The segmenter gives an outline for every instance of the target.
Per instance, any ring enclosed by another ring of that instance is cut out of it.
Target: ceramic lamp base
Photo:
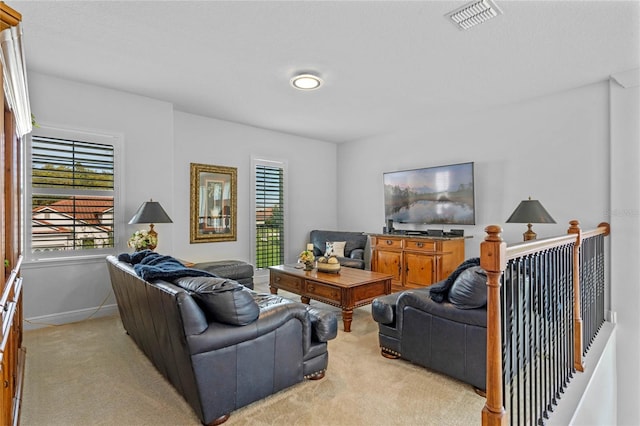
[[[154,224],[150,224],[149,227],[150,225],[149,235],[157,242],[158,240],[158,235],[156,231],[154,229]],[[157,247],[157,243],[156,244],[147,246],[148,249],[153,250]]]
[[[528,228],[528,229],[523,235],[524,241],[534,240],[537,238],[537,234],[532,230],[532,225],[531,223],[527,224]]]

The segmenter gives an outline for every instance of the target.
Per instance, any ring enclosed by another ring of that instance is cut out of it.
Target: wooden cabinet
[[[0,294],[0,425],[18,425],[21,397],[22,382],[25,362],[25,350],[22,346],[22,280],[20,273],[21,255],[22,251],[20,234],[24,221],[20,202],[22,183],[21,157],[22,153],[22,139],[17,135],[15,115],[9,108],[2,89],[0,89],[0,104],[4,104],[4,113],[0,115],[0,184],[3,189],[2,206],[0,210],[0,245],[2,252],[3,285]],[[3,2],[0,2],[0,31],[18,25],[22,16]],[[4,83],[7,78],[0,67],[0,80]]]
[[[393,275],[392,284],[392,291],[395,292],[411,288],[418,288],[430,285],[446,278],[465,259],[464,238],[460,237],[451,238],[375,234],[370,236],[372,249],[371,270]]]

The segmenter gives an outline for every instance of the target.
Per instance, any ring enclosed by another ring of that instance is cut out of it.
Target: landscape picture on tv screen
[[[459,164],[383,173],[384,187],[385,221],[391,219],[396,223],[427,224],[475,224],[474,191],[474,169],[473,162]]]

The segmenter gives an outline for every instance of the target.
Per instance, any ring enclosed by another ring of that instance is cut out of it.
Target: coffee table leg
[[[351,330],[351,325],[352,321],[353,311],[352,309],[343,309],[342,312],[343,321],[344,325],[344,331],[346,332],[350,332]]]
[[[310,303],[310,299],[309,297],[301,296],[301,302],[305,304],[309,304]]]

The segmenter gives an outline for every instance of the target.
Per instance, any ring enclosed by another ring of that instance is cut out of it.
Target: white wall
[[[412,124],[398,133],[341,145],[338,150],[339,181],[359,181],[359,187],[345,187],[339,193],[339,226],[379,233],[384,223],[382,172],[470,161],[475,161],[476,195],[476,226],[459,226],[475,238],[466,241],[466,257],[478,256],[485,226],[496,223],[503,227],[503,239],[509,243],[520,241],[525,225],[503,223],[520,201],[528,196],[539,199],[556,221],[556,225],[533,225],[540,237],[565,234],[570,219],[579,219],[583,229],[592,229],[605,220],[613,226],[608,241],[611,247],[611,291],[605,309],[617,312],[616,348],[608,351],[617,357],[617,365],[609,365],[606,371],[617,372],[617,406],[603,406],[597,392],[592,392],[582,404],[582,409],[596,406],[605,411],[602,416],[617,417],[619,425],[637,425],[640,421],[640,406],[636,403],[640,390],[640,366],[636,360],[640,347],[640,319],[637,308],[640,301],[640,273],[634,267],[640,257],[640,172],[639,121],[640,113],[638,87],[625,89],[614,83],[603,82],[517,104],[480,112],[471,116],[458,116]],[[577,419],[589,415],[577,413]]]
[[[251,168],[251,157],[281,161],[287,163],[288,203],[285,207],[288,215],[289,234],[286,238],[286,262],[295,262],[300,251],[304,249],[309,235],[309,231],[317,227],[321,229],[335,229],[337,220],[335,190],[337,181],[336,170],[336,144],[328,143],[184,113],[175,112],[175,139],[173,168],[175,177],[176,203],[188,207],[176,210],[173,230],[175,243],[174,251],[184,258],[193,261],[236,259],[252,262],[251,219],[250,211],[252,196],[250,189],[253,172]],[[238,213],[237,241],[189,244],[189,171],[191,162],[233,167],[237,167],[238,187],[237,209]]]
[[[586,230],[607,219],[609,197],[608,175],[609,171],[608,156],[609,125],[608,112],[608,84],[604,82],[518,104],[495,108],[466,116],[458,115],[410,124],[397,133],[340,145],[338,149],[338,180],[360,184],[342,188],[339,192],[339,226],[346,229],[355,228],[370,232],[381,232],[384,222],[382,172],[473,161],[475,167],[476,226],[444,226],[443,229],[461,228],[474,237],[466,243],[467,257],[479,256],[479,244],[484,238],[484,228],[491,223],[503,226],[503,239],[508,242],[520,242],[527,225],[504,223],[520,201],[530,196],[539,200],[558,224],[538,224],[533,226],[539,238],[566,233],[569,220],[578,219]]]
[[[611,273],[612,290],[611,301],[612,310],[617,313],[617,341],[618,421],[619,425],[640,425],[640,406],[637,399],[640,394],[640,364],[637,359],[640,348],[640,317],[637,310],[640,303],[640,273],[637,267],[640,255],[640,89],[637,76],[640,70],[636,69],[635,85],[624,88],[614,81],[611,82],[611,255],[612,262]]]
[[[170,103],[118,91],[61,79],[38,73],[29,73],[31,108],[38,122],[51,126],[120,134],[123,138],[124,173],[121,198],[124,208],[123,217],[116,217],[116,223],[126,231],[113,254],[129,251],[125,241],[134,230],[143,229],[147,225],[127,225],[129,220],[142,202],[151,198],[160,202],[172,219],[173,224],[156,224],[159,240],[157,251],[193,261],[236,259],[251,261],[250,220],[250,169],[251,155],[287,161],[288,165],[290,231],[288,237],[287,259],[292,262],[308,240],[308,232],[315,227],[335,229],[337,220],[335,190],[337,181],[335,144],[317,141],[174,111]],[[25,318],[33,323],[63,323],[84,319],[104,303],[98,315],[116,312],[104,257],[78,260],[26,262],[23,268]],[[233,242],[189,244],[189,166],[191,162],[238,167],[238,240]]]
[[[38,122],[50,126],[122,135],[125,166],[121,201],[124,205],[124,217],[115,217],[116,222],[125,226],[124,238],[118,241],[119,247],[114,253],[125,251],[128,235],[141,226],[125,225],[142,202],[151,198],[161,203],[170,216],[174,213],[173,192],[172,141],[173,127],[172,104],[126,93],[56,78],[37,73],[28,73],[31,108]],[[102,303],[107,304],[106,313],[114,311],[114,302],[104,260],[100,258],[70,261],[42,261],[35,263],[25,263],[22,269],[24,280],[24,317],[31,321],[49,323],[61,323],[83,319],[91,313]],[[173,244],[168,225],[158,225],[162,245],[170,248]]]

